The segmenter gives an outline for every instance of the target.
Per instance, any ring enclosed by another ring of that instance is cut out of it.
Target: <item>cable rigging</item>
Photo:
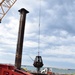
[[[39,18],[38,23],[39,21],[38,26],[38,57],[39,55],[40,51],[39,53],[40,49],[40,26],[41,20],[40,22],[41,18],[41,2],[40,0],[40,4],[39,7],[40,5],[39,10]]]
[[[36,56],[33,64],[35,68],[36,66],[38,74],[40,72],[40,68],[43,66],[43,62],[42,57],[39,55],[40,51],[39,53],[40,49],[40,26],[41,14],[41,0],[40,0],[39,11],[39,19],[38,32],[38,56]]]

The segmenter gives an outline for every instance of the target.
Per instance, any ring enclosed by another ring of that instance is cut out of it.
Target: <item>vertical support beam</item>
[[[21,69],[21,65],[22,55],[23,44],[24,34],[25,24],[26,18],[26,14],[29,12],[23,8],[19,10],[20,14],[20,22],[18,35],[17,47],[16,52],[15,65],[15,66],[17,69]]]

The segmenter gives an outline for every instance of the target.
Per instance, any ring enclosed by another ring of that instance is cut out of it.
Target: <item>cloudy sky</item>
[[[41,0],[41,13],[40,28],[41,32],[40,37],[40,55],[41,55],[43,60],[44,66],[52,67],[63,68],[70,68],[75,69],[75,0]],[[18,11],[19,9],[24,8],[28,10],[30,12],[27,14],[26,21],[25,34],[24,39],[23,52],[22,61],[22,65],[33,65],[33,61],[38,53],[38,38],[39,20],[39,10],[40,0],[17,0],[13,7],[10,10],[5,16],[2,20],[2,23],[0,23],[0,63],[5,63],[14,64],[15,60],[16,47],[17,43],[18,33],[19,23],[20,15]]]

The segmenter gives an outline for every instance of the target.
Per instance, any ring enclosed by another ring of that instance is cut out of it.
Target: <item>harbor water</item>
[[[75,69],[64,69],[54,68],[48,67],[48,68],[52,69],[53,74],[54,73],[65,74],[74,74],[75,73]],[[24,65],[22,65],[22,68],[28,69],[27,70],[32,72],[36,72],[36,68],[32,66]],[[42,67],[41,70],[45,68],[46,68],[46,67]]]

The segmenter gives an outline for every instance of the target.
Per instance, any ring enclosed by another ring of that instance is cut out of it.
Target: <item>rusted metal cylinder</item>
[[[23,45],[24,33],[25,27],[26,15],[28,12],[26,9],[23,8],[19,10],[20,14],[20,19],[19,28],[18,37],[17,46],[16,53],[15,62],[15,66],[17,69],[21,69],[22,54]]]

